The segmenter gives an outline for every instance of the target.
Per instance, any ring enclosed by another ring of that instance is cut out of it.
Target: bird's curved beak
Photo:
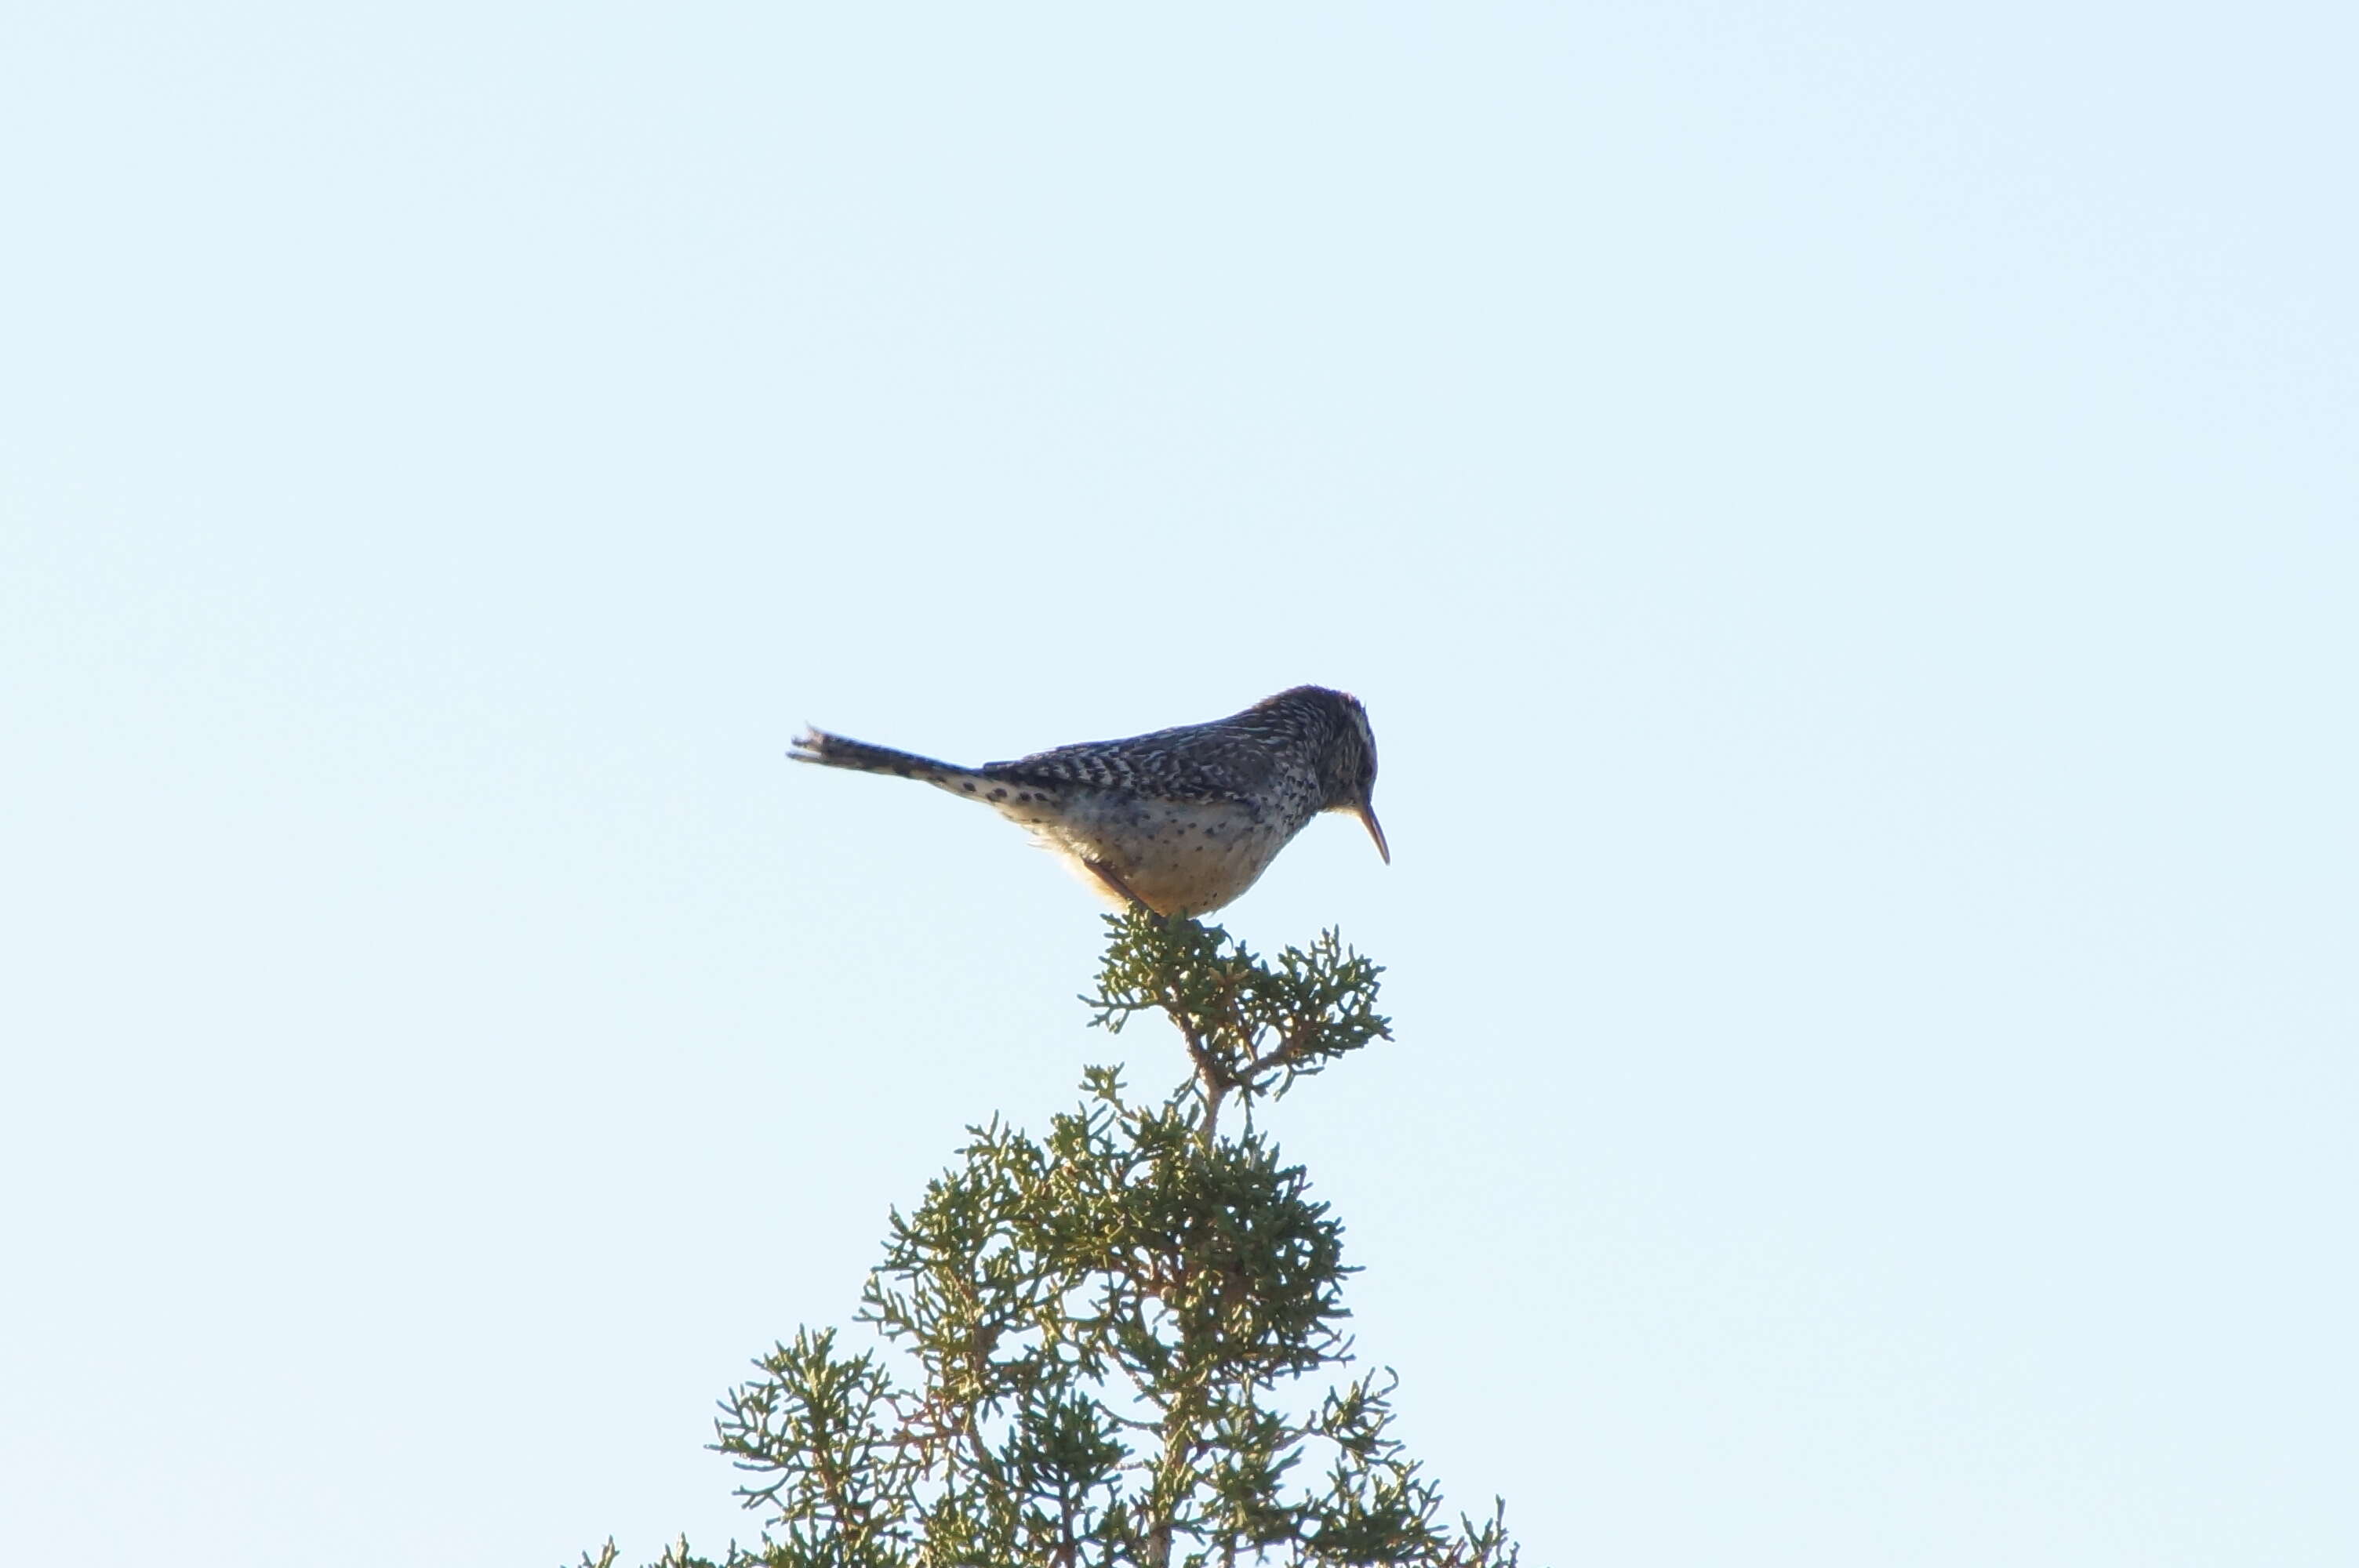
[[[1364,799],[1355,808],[1356,814],[1367,828],[1375,841],[1385,862],[1389,865],[1389,851],[1384,832],[1380,826],[1370,801]]]

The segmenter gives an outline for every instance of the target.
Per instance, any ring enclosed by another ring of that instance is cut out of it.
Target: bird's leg
[[[1158,915],[1161,914],[1136,894],[1109,865],[1098,859],[1083,857],[1081,862],[1116,895],[1131,904]]]

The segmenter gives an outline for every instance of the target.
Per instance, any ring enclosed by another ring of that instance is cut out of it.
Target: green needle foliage
[[[1509,1568],[1517,1561],[1497,1505],[1486,1519],[1442,1522],[1442,1497],[1393,1435],[1389,1373],[1322,1383],[1316,1375],[1349,1362],[1341,1225],[1252,1124],[1251,1107],[1390,1033],[1375,1009],[1377,966],[1343,947],[1333,932],[1266,965],[1218,928],[1134,912],[1112,925],[1093,1020],[1112,1033],[1147,1011],[1169,1017],[1185,1040],[1193,1074],[1160,1103],[1134,1100],[1112,1069],[1086,1069],[1083,1102],[1036,1139],[995,1120],[981,1129],[911,1214],[894,1213],[886,1257],[868,1280],[861,1313],[895,1354],[842,1351],[833,1331],[800,1331],[723,1401],[716,1447],[753,1477],[739,1495],[766,1516],[759,1542],[709,1561],[676,1544],[658,1568],[888,1568],[1408,1564]],[[1217,1121],[1233,1096],[1247,1112],[1243,1131],[1223,1137]],[[614,1568],[612,1542],[583,1568]]]

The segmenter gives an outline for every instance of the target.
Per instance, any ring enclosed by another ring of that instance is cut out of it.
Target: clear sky
[[[1533,1564],[2347,1564],[2358,1560],[2354,1266],[2359,590],[2359,30],[2340,5],[933,6],[18,4],[0,41],[0,1561],[86,1564],[551,1565],[614,1532],[636,1563],[679,1529],[711,1547],[745,1526],[709,1440],[712,1401],[776,1336],[849,1318],[886,1223],[984,1118],[1042,1128],[1093,1060],[1176,1080],[1171,1039],[1085,1029],[1097,906],[1013,827],[936,792],[786,762],[802,722],[970,762],[1218,716],[1305,680],[1362,695],[1379,735],[1390,869],[1348,817],[1316,822],[1228,922],[1265,948],[1334,925],[1385,965],[1397,1039],[1280,1106],[1268,1123],[1347,1223],[1361,1351],[1401,1373],[1404,1435],[1469,1509],[1501,1492]]]

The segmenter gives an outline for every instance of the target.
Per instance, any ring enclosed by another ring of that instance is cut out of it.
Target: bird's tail
[[[969,775],[971,771],[942,762],[846,738],[813,728],[796,740],[788,755],[799,762],[894,775],[940,785]]]

